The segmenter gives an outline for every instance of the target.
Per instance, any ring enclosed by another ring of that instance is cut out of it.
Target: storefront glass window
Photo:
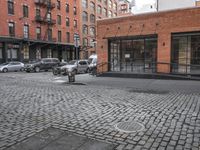
[[[17,59],[17,49],[8,49],[7,52],[7,58],[10,59]]]
[[[189,34],[176,34],[172,35],[172,46],[171,67],[171,71],[172,73],[185,74],[200,74],[200,33],[193,33]]]
[[[0,48],[0,59],[4,58],[2,56],[2,48]]]
[[[157,43],[157,39],[155,38],[143,38],[139,39],[126,39],[115,41],[111,41],[110,46],[110,53],[109,51],[110,59],[110,70],[112,71],[131,72],[155,72],[156,60]]]

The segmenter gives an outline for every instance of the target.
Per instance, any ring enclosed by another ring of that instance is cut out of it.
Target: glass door
[[[110,63],[109,61],[110,65],[110,71],[120,71],[120,64],[121,66],[120,61],[120,53],[119,49],[120,45],[120,41],[114,41],[110,43]]]

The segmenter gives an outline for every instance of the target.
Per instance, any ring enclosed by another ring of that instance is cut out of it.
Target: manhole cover
[[[134,132],[138,132],[144,130],[145,126],[140,123],[136,122],[120,122],[116,124],[115,127],[118,131],[123,132],[129,133]]]

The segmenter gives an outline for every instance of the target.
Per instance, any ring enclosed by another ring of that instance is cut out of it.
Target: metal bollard
[[[74,82],[75,82],[75,73],[71,72],[70,73],[69,71],[68,76],[69,83]]]

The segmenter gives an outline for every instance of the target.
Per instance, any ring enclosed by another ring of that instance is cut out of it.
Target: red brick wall
[[[106,38],[110,37],[114,37],[117,32],[117,36],[127,36],[146,35],[157,34],[158,36],[157,62],[161,62],[170,63],[171,47],[171,33],[181,32],[185,32],[200,31],[200,8],[191,8],[189,9],[184,9],[155,13],[144,14],[124,17],[120,17],[115,19],[110,19],[100,20],[97,22],[98,28],[97,35],[98,33],[97,44],[97,49],[98,59],[99,63],[108,61],[108,43]],[[158,72],[169,73],[170,70],[168,65],[161,64],[157,66]],[[130,26],[132,26],[132,28],[129,31]],[[118,31],[118,26],[120,28]]]
[[[81,28],[81,37],[83,38],[87,38],[88,40],[88,46],[89,46],[87,50],[88,52],[89,57],[95,50],[95,48],[90,48],[90,39],[96,39],[96,37],[91,37],[89,29],[91,27],[95,27],[96,29],[96,21],[95,24],[91,23],[90,22],[90,14],[94,14],[97,20],[100,19],[104,18],[108,18],[108,11],[110,11],[114,14],[115,12],[118,16],[118,11],[113,8],[114,7],[110,8],[109,9],[108,2],[107,0],[107,5],[104,4],[103,0],[100,2],[97,0],[88,0],[88,8],[86,9],[82,7],[81,9],[81,13],[80,17],[81,15],[80,21],[81,19],[81,27],[82,29],[82,25],[87,25],[88,27],[88,33],[87,35],[83,35],[82,30]],[[83,22],[82,17],[82,15],[83,11],[88,13],[88,20],[87,22]],[[96,12],[92,12],[90,8],[90,2],[93,2],[95,5],[95,10]],[[97,8],[99,6],[101,6],[102,10],[102,13],[100,14],[97,13]],[[103,9],[106,8],[107,10],[107,16],[104,16],[103,13]],[[112,4],[116,3],[118,6],[118,1],[116,0],[112,0]],[[78,0],[80,1],[80,6],[82,6],[82,0]]]
[[[42,25],[38,23],[35,22],[35,12],[36,6],[34,2],[34,0],[14,0],[14,15],[8,15],[7,4],[7,0],[1,0],[0,3],[0,12],[1,16],[0,23],[0,36],[8,36],[8,22],[10,21],[14,21],[15,23],[15,31],[16,37],[23,37],[23,26],[26,22],[29,26],[29,31],[30,39],[36,39],[36,31],[35,31],[37,26],[41,26],[42,35],[42,39],[45,35],[45,33],[47,29],[47,25]],[[62,30],[62,42],[66,42],[66,32],[70,32],[71,38],[69,39],[71,39],[70,43],[73,43],[73,36],[74,32],[80,32],[80,5],[78,4],[78,0],[76,5],[77,9],[77,14],[75,17],[73,14],[74,0],[68,0],[70,7],[70,12],[66,14],[66,0],[60,0],[61,4],[61,10],[58,10],[56,6],[51,12],[52,16],[52,20],[53,19],[57,20],[57,15],[61,15],[62,19],[61,18],[62,24],[63,25],[54,24],[56,25],[52,26],[53,35],[52,37],[57,39],[57,34],[58,30]],[[23,18],[23,4],[24,4],[28,5],[29,9],[29,17],[27,18]],[[78,29],[74,28],[73,23],[74,19],[78,20]],[[67,15],[70,19],[70,27],[66,27],[66,19]],[[41,16],[43,16],[44,17],[46,12],[46,8],[42,8],[41,11]],[[58,0],[50,0],[53,1],[51,2],[56,4]]]

